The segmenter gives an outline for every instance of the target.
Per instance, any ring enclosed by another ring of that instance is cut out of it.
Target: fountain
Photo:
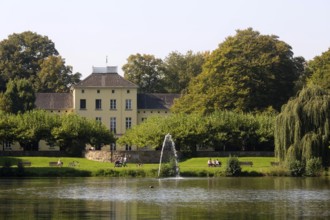
[[[174,155],[175,165],[176,177],[179,177],[179,172],[178,159],[177,152],[175,148],[175,145],[172,138],[170,134],[166,134],[164,139],[161,151],[159,166],[158,173],[158,178],[160,175],[162,160],[164,149],[166,147],[167,143],[171,145],[171,150],[172,150]]]

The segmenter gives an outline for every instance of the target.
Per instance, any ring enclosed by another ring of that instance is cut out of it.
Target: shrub
[[[314,158],[316,157],[312,158],[308,160],[307,159],[306,168],[306,175],[309,176],[320,176],[322,172],[322,162],[320,158]]]
[[[241,167],[239,163],[239,161],[237,157],[234,157],[230,156],[228,160],[226,165],[225,174],[228,176],[238,176],[241,172]]]
[[[288,166],[290,174],[293,176],[302,176],[305,172],[305,164],[302,162],[298,160],[294,160],[294,161],[289,162],[289,166]]]
[[[174,177],[176,174],[175,168],[172,168],[174,167],[170,164],[166,164],[162,166],[160,172],[160,177]]]

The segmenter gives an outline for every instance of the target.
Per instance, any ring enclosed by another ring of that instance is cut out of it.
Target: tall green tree
[[[46,36],[42,36],[30,31],[27,31],[22,33],[9,35],[8,38],[0,42],[0,69],[1,77],[4,82],[18,78],[19,79],[29,79],[31,83],[35,83],[36,75],[40,70],[40,61],[41,61],[49,56],[57,56],[58,52],[55,48],[55,44]],[[6,85],[1,85],[2,91],[3,91]]]
[[[138,53],[137,54],[128,56],[127,62],[122,68],[124,72],[124,77],[134,83],[138,85],[141,92],[151,93],[164,92],[164,84],[163,80],[164,76],[164,68],[163,61],[160,59],[154,57],[156,56],[145,54],[142,55]]]
[[[178,52],[173,52],[168,55],[164,60],[165,70],[165,76],[164,78],[167,92],[172,93],[179,93],[188,87],[188,85],[192,78],[196,77],[198,75],[202,72],[202,67],[209,52],[202,53],[198,53],[194,54],[192,51],[188,51],[185,55]]]
[[[15,116],[12,115],[2,111],[0,111],[0,144],[2,144],[3,149],[1,150],[4,150],[5,144],[8,143],[12,144],[17,137],[16,128],[17,125],[15,119],[14,121]]]
[[[235,36],[230,36],[214,50],[208,58],[203,68],[203,72],[199,75],[191,82],[185,95],[174,104],[173,109],[174,112],[198,112],[206,114],[219,110],[226,109],[245,112],[258,110],[261,111],[271,107],[277,110],[292,96],[295,82],[299,77],[299,72],[290,46],[273,35],[262,35],[251,28],[244,30],[238,30]]]
[[[290,162],[299,161],[305,164],[310,159],[315,157],[322,159],[324,165],[329,165],[330,157],[330,151],[329,147],[330,139],[330,94],[318,86],[311,86],[303,89],[296,98],[289,101],[283,108],[280,114],[276,117],[275,130],[275,153],[280,161],[286,161]]]
[[[60,56],[49,56],[40,62],[40,70],[37,74],[38,78],[37,86],[37,91],[42,92],[68,92],[71,86],[79,82],[80,80],[81,74],[79,73],[72,74],[72,66],[66,66],[64,59]]]
[[[31,110],[35,107],[35,95],[34,90],[31,84],[28,80],[24,79],[16,79],[14,80],[10,80],[7,84],[7,88],[6,92],[1,95],[0,98],[0,108],[1,110],[9,113],[10,112],[16,114],[20,112],[21,113]]]
[[[330,91],[330,48],[325,52],[321,54],[323,55],[317,56],[312,60],[308,62],[308,68],[307,68],[310,75],[310,76],[307,80],[308,85],[313,85],[311,84],[317,85],[329,91]]]
[[[75,83],[76,77],[71,78],[71,68],[65,65],[64,60],[60,58],[50,58],[53,57],[57,57],[59,54],[55,47],[55,45],[49,38],[30,31],[26,31],[18,34],[16,33],[8,36],[8,38],[0,42],[0,91],[4,92],[6,89],[6,85],[10,80],[19,79],[27,79],[33,86],[35,91],[46,91],[50,90],[49,85],[44,83],[44,75],[52,75],[56,74],[61,80],[53,80],[54,83],[58,83],[52,86],[53,90],[50,92],[53,92],[66,86],[71,83]],[[67,83],[67,80],[63,80],[63,76],[64,76],[72,81]],[[56,59],[61,60],[55,65],[54,63]],[[41,78],[40,80],[38,74],[39,74]],[[42,85],[46,88],[40,86]]]

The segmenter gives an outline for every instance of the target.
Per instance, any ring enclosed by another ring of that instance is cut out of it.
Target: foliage
[[[7,84],[7,88],[6,92],[1,95],[0,98],[0,108],[2,111],[9,112],[16,114],[20,112],[23,113],[27,111],[32,110],[35,106],[35,96],[33,88],[31,84],[28,80],[24,79],[16,79],[14,80],[10,80]]]
[[[230,156],[227,161],[225,172],[227,176],[236,176],[240,175],[241,171],[241,167],[239,163],[239,161],[237,157],[234,157]]]
[[[324,89],[329,91],[330,89],[330,48],[320,56],[317,56],[312,60],[308,62],[308,67],[307,69],[310,75],[310,76],[307,80],[308,85],[317,85]]]
[[[37,74],[38,78],[36,85],[36,90],[40,92],[68,92],[70,87],[80,81],[81,74],[79,73],[72,74],[72,66],[66,66],[64,59],[60,56],[49,56],[40,62],[40,70]]]
[[[320,158],[314,158],[316,157],[312,158],[308,160],[307,159],[306,170],[306,175],[309,176],[320,176],[322,171],[322,162]]]
[[[15,130],[16,132],[16,126],[17,126],[15,118],[15,116],[11,114],[0,111],[0,142],[3,143],[13,143],[17,136]],[[3,146],[4,148],[4,145]]]
[[[38,150],[38,143],[40,140],[44,140],[51,146],[59,146],[62,151],[66,151],[75,155],[81,155],[81,153],[84,149],[86,144],[90,144],[97,149],[99,149],[101,145],[113,143],[115,139],[111,132],[102,124],[94,120],[89,120],[74,114],[62,115],[53,114],[40,110],[35,110],[15,115],[3,112],[0,112],[0,140],[2,141],[11,143],[17,141],[26,150]]]
[[[8,38],[0,42],[0,91],[4,92],[7,86],[6,85],[10,80],[25,79],[29,81],[35,92],[42,91],[54,92],[59,91],[68,91],[69,87],[68,86],[79,81],[80,74],[78,73],[71,75],[71,67],[65,65],[64,60],[60,57],[58,52],[55,47],[55,44],[46,36],[42,36],[36,33],[30,31],[26,31],[18,34],[16,33],[8,36]]]
[[[186,154],[192,155],[197,149],[197,147],[202,148],[209,147],[218,150],[271,150],[273,149],[273,127],[274,115],[270,114],[250,114],[238,113],[227,111],[217,111],[210,115],[206,116],[195,114],[172,114],[167,117],[149,117],[146,121],[139,125],[135,126],[118,139],[118,144],[127,144],[136,146],[140,148],[147,146],[153,148],[159,148],[166,134],[170,133],[175,143],[177,150]]]
[[[190,80],[198,75],[202,72],[202,67],[208,54],[207,52],[203,53],[197,53],[195,54],[191,51],[189,51],[185,54],[181,54],[178,52],[173,52],[168,55],[164,60],[165,70],[165,75],[164,79],[167,92],[172,93],[180,93],[187,88],[188,84],[189,84]]]
[[[289,101],[283,108],[280,114],[276,117],[275,132],[275,155],[280,161],[284,161],[289,158],[292,161],[300,161],[305,164],[310,159],[314,157],[321,157],[324,166],[329,164],[329,150],[330,132],[329,128],[330,112],[330,95],[319,87],[313,86],[311,87],[305,88],[299,93],[297,97]]]
[[[294,83],[299,77],[300,73],[293,57],[293,53],[290,46],[284,42],[279,40],[277,36],[262,35],[250,28],[245,30],[238,30],[235,36],[230,36],[213,51],[206,61],[202,73],[192,80],[187,90],[186,94],[175,102],[172,110],[175,112],[186,112],[184,113],[198,112],[204,114],[208,114],[215,111],[225,109],[245,112],[266,109],[270,106],[277,110],[289,99],[293,93]]]
[[[292,176],[302,176],[305,172],[305,163],[301,161],[297,160],[289,160],[288,163],[288,168]]]
[[[129,80],[134,83],[138,85],[140,92],[155,93],[160,92],[164,92],[163,85],[164,70],[163,61],[160,59],[156,58],[152,55],[142,54],[144,55],[138,54],[134,55],[130,55],[127,60],[127,63],[122,67],[124,74],[125,79]]]
[[[100,149],[101,144],[109,144],[114,142],[114,138],[111,132],[102,124],[94,120],[89,120],[74,114],[67,115],[63,115],[61,119],[61,125],[52,129],[51,133],[54,138],[56,146],[59,146],[62,151],[66,151],[72,155],[80,155],[85,148],[85,144],[91,144],[97,148],[95,149]]]

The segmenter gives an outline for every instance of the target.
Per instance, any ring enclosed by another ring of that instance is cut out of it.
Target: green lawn
[[[124,175],[133,176],[155,176],[157,173],[159,165],[158,163],[152,164],[145,164],[141,167],[136,166],[136,164],[130,164],[129,162],[127,167],[114,168],[114,164],[107,162],[100,162],[88,160],[83,158],[64,157],[59,159],[63,162],[63,167],[49,167],[49,162],[53,161],[56,162],[59,158],[53,157],[0,157],[0,168],[4,165],[7,160],[15,168],[19,161],[29,161],[32,163],[31,167],[25,167],[25,171],[30,173],[29,176],[126,176]],[[226,164],[228,157],[211,158],[213,159],[217,159],[222,163],[222,167],[208,167],[207,162],[209,158],[205,157],[201,158],[192,158],[178,163],[182,174],[187,176],[191,175],[204,176],[215,176],[225,170]],[[253,167],[241,165],[242,171],[262,173],[269,173],[272,168],[270,164],[271,161],[275,161],[275,157],[240,157],[238,161],[253,161]],[[68,165],[73,161],[77,161],[80,165],[73,167]]]
[[[228,157],[211,158],[213,159],[217,159],[222,163],[221,167],[208,167],[207,162],[209,158],[205,157],[206,158],[195,158],[189,159],[180,163],[180,170],[183,172],[193,170],[202,171],[213,172],[217,170],[220,171],[224,171],[227,163]],[[270,162],[275,161],[275,157],[241,157],[240,156],[239,161],[249,161],[253,162],[253,167],[244,165],[241,166],[242,170],[242,171],[253,172],[251,171],[262,173],[268,173],[272,168]]]

